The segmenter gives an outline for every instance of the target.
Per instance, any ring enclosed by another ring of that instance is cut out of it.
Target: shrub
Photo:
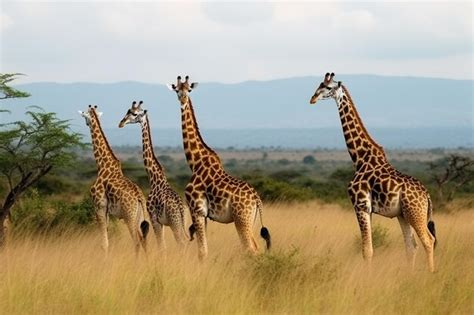
[[[290,164],[291,162],[287,159],[280,159],[276,162],[280,165],[281,165],[285,166]]]
[[[329,179],[331,180],[338,181],[346,185],[351,181],[354,175],[354,171],[353,168],[338,168],[329,175]]]
[[[251,257],[246,267],[245,272],[250,271],[250,280],[253,281],[264,298],[277,299],[279,293],[287,294],[287,292],[291,292],[293,287],[299,287],[306,286],[310,289],[315,289],[323,286],[334,285],[339,272],[339,268],[330,251],[321,256],[311,257],[301,257],[300,253],[298,248],[294,247],[288,251],[275,251]]]
[[[302,161],[303,161],[304,164],[312,165],[316,163],[316,159],[312,155],[308,155],[304,157]]]
[[[88,226],[94,222],[95,212],[91,201],[89,197],[85,197],[79,202],[73,203],[62,201],[48,201],[39,194],[37,190],[32,190],[24,200],[11,215],[11,220],[13,224],[13,231],[19,233],[29,232],[36,233],[50,232],[54,230],[63,230],[72,226],[81,227]]]
[[[303,201],[312,199],[314,196],[310,189],[296,185],[291,184],[287,182],[276,180],[272,178],[261,176],[256,177],[244,176],[244,179],[249,181],[249,182],[258,192],[260,196],[263,200],[270,201]]]

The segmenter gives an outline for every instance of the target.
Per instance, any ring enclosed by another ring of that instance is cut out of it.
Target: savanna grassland
[[[214,223],[208,224],[209,258],[203,263],[198,262],[195,242],[191,243],[184,254],[178,250],[169,230],[166,231],[167,248],[166,255],[157,252],[155,240],[150,238],[148,256],[134,257],[131,240],[122,225],[117,225],[111,236],[111,249],[107,258],[101,250],[98,233],[89,229],[69,231],[55,235],[24,235],[11,240],[9,247],[1,253],[0,267],[0,311],[5,314],[48,313],[202,313],[210,314],[235,313],[394,313],[417,314],[472,314],[474,310],[474,213],[473,209],[460,210],[454,214],[435,214],[439,240],[435,255],[437,270],[434,274],[428,273],[423,248],[419,247],[415,271],[407,266],[401,233],[397,221],[375,216],[377,246],[372,267],[366,265],[360,254],[358,227],[353,213],[336,205],[313,201],[293,204],[278,203],[266,206],[265,223],[272,233],[274,247],[270,253],[251,257],[242,252],[234,226]],[[264,243],[258,239],[262,249]]]
[[[427,269],[424,249],[419,245],[415,270],[411,270],[406,261],[402,235],[397,220],[373,215],[375,256],[371,267],[362,260],[358,225],[347,196],[346,187],[354,172],[346,151],[320,150],[316,151],[252,150],[241,152],[234,150],[219,150],[225,167],[231,174],[245,179],[255,187],[264,201],[264,222],[272,234],[273,248],[269,253],[264,253],[264,242],[259,236],[260,254],[252,257],[242,251],[234,226],[209,222],[208,227],[209,257],[203,264],[197,259],[197,243],[191,241],[185,251],[178,250],[170,230],[166,230],[167,253],[159,253],[153,233],[149,235],[149,254],[135,257],[132,242],[124,224],[112,219],[110,227],[110,253],[106,256],[100,246],[100,239],[88,190],[96,175],[96,166],[88,150],[72,167],[58,169],[44,178],[24,195],[12,211],[9,243],[0,253],[0,314],[144,313],[187,314],[309,313],[474,314],[474,181],[456,187],[455,181],[439,187],[435,180],[443,175],[446,158],[454,154],[473,158],[474,152],[468,149],[454,150],[433,149],[412,151],[392,151],[389,155],[397,168],[422,180],[432,194],[438,242],[435,252],[436,273],[430,274]],[[157,149],[156,154],[165,168],[170,182],[180,193],[191,175],[179,149]],[[117,148],[125,174],[148,192],[148,182],[138,148]],[[6,194],[6,183],[0,181],[0,198]],[[256,237],[260,226],[258,220],[254,228]],[[433,169],[431,163],[438,163],[439,168]]]

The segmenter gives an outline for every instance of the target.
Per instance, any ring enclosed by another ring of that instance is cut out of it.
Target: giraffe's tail
[[[428,223],[427,225],[428,229],[434,238],[435,238],[434,245],[436,248],[437,242],[436,233],[435,224],[432,217],[433,213],[432,202],[430,197],[428,194]]]
[[[272,242],[270,233],[268,229],[263,225],[263,205],[260,199],[257,204],[257,209],[259,213],[261,224],[262,226],[260,231],[260,235],[266,242],[266,247],[267,251],[271,249]]]
[[[139,212],[140,210],[139,219],[140,225],[139,225],[142,238],[145,240],[149,231],[150,225],[150,223],[146,220],[147,214],[147,210],[145,204],[141,201],[139,201]]]
[[[142,233],[144,239],[146,238],[149,231],[149,222],[148,222],[144,220],[145,221],[142,221],[140,225],[140,229]]]

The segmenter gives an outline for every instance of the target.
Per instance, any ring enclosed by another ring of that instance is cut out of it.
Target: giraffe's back
[[[124,176],[107,179],[104,183],[105,190],[108,202],[108,209],[111,214],[120,218],[132,217],[136,217],[137,207],[140,205],[146,206],[146,201],[142,191],[139,187],[125,176]]]
[[[247,182],[224,173],[222,175],[206,187],[206,194],[208,205],[208,216],[212,219],[224,223],[228,223],[233,222],[236,215],[240,216],[245,214],[244,212],[248,213],[248,215],[252,215],[256,212],[256,207],[260,199],[254,188]]]
[[[159,223],[166,225],[170,225],[171,222],[182,221],[184,220],[185,212],[187,208],[186,204],[176,191],[175,192],[169,184],[161,187],[157,187],[150,192],[147,200],[148,208],[152,216],[153,216],[157,219]]]
[[[368,166],[362,166],[355,175],[349,186],[349,193],[354,200],[369,200],[372,207],[372,212],[378,214],[388,217],[393,217],[401,215],[403,210],[403,206],[409,201],[415,201],[419,203],[421,208],[427,206],[428,193],[426,189],[420,181],[410,176],[400,172],[387,162],[374,167]]]

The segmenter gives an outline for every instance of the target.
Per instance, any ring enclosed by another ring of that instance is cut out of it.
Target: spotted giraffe
[[[190,83],[187,75],[184,83],[178,75],[177,83],[168,85],[170,89],[176,92],[181,106],[182,130],[184,150],[187,162],[192,172],[191,178],[185,189],[185,196],[190,209],[193,222],[190,228],[191,238],[195,232],[197,236],[199,259],[204,259],[208,253],[206,233],[206,226],[207,218],[222,223],[229,223],[234,222],[242,244],[251,253],[257,253],[258,246],[253,236],[253,225],[258,214],[262,225],[260,235],[265,239],[267,250],[271,245],[271,239],[268,229],[263,226],[262,217],[262,202],[256,191],[245,181],[235,178],[226,173],[219,157],[204,141],[199,131],[189,93],[196,87],[198,83]]]
[[[164,232],[164,225],[170,227],[178,244],[183,247],[188,237],[185,231],[185,213],[187,206],[177,193],[173,190],[168,181],[163,168],[154,153],[147,110],[142,108],[142,101],[138,102],[133,102],[131,107],[127,112],[119,124],[119,129],[128,124],[140,123],[142,129],[143,159],[146,171],[148,175],[150,186],[150,191],[147,200],[147,206],[156,235],[160,249],[165,249]]]
[[[148,233],[150,220],[146,207],[146,201],[142,192],[138,186],[123,175],[120,161],[114,154],[102,130],[99,119],[102,113],[97,112],[97,106],[92,107],[90,104],[88,110],[79,112],[85,119],[87,125],[90,129],[93,147],[93,151],[98,170],[98,175],[90,190],[96,214],[97,221],[102,234],[102,247],[106,253],[109,247],[108,234],[107,230],[108,228],[109,214],[125,221],[135,245],[136,254],[138,254],[141,245],[146,252],[146,237]]]
[[[319,85],[309,103],[314,104],[319,100],[331,98],[335,99],[337,104],[347,148],[354,165],[355,175],[347,188],[357,217],[361,232],[364,258],[371,261],[373,254],[371,226],[371,218],[372,212],[389,218],[397,217],[404,237],[408,260],[414,266],[417,246],[413,231],[417,234],[427,253],[428,265],[431,272],[435,270],[433,254],[436,241],[435,232],[435,225],[432,219],[432,203],[428,192],[421,182],[410,176],[403,174],[394,168],[388,161],[383,148],[374,141],[366,130],[347,89],[341,82],[333,81],[334,74],[327,73],[323,82]]]

